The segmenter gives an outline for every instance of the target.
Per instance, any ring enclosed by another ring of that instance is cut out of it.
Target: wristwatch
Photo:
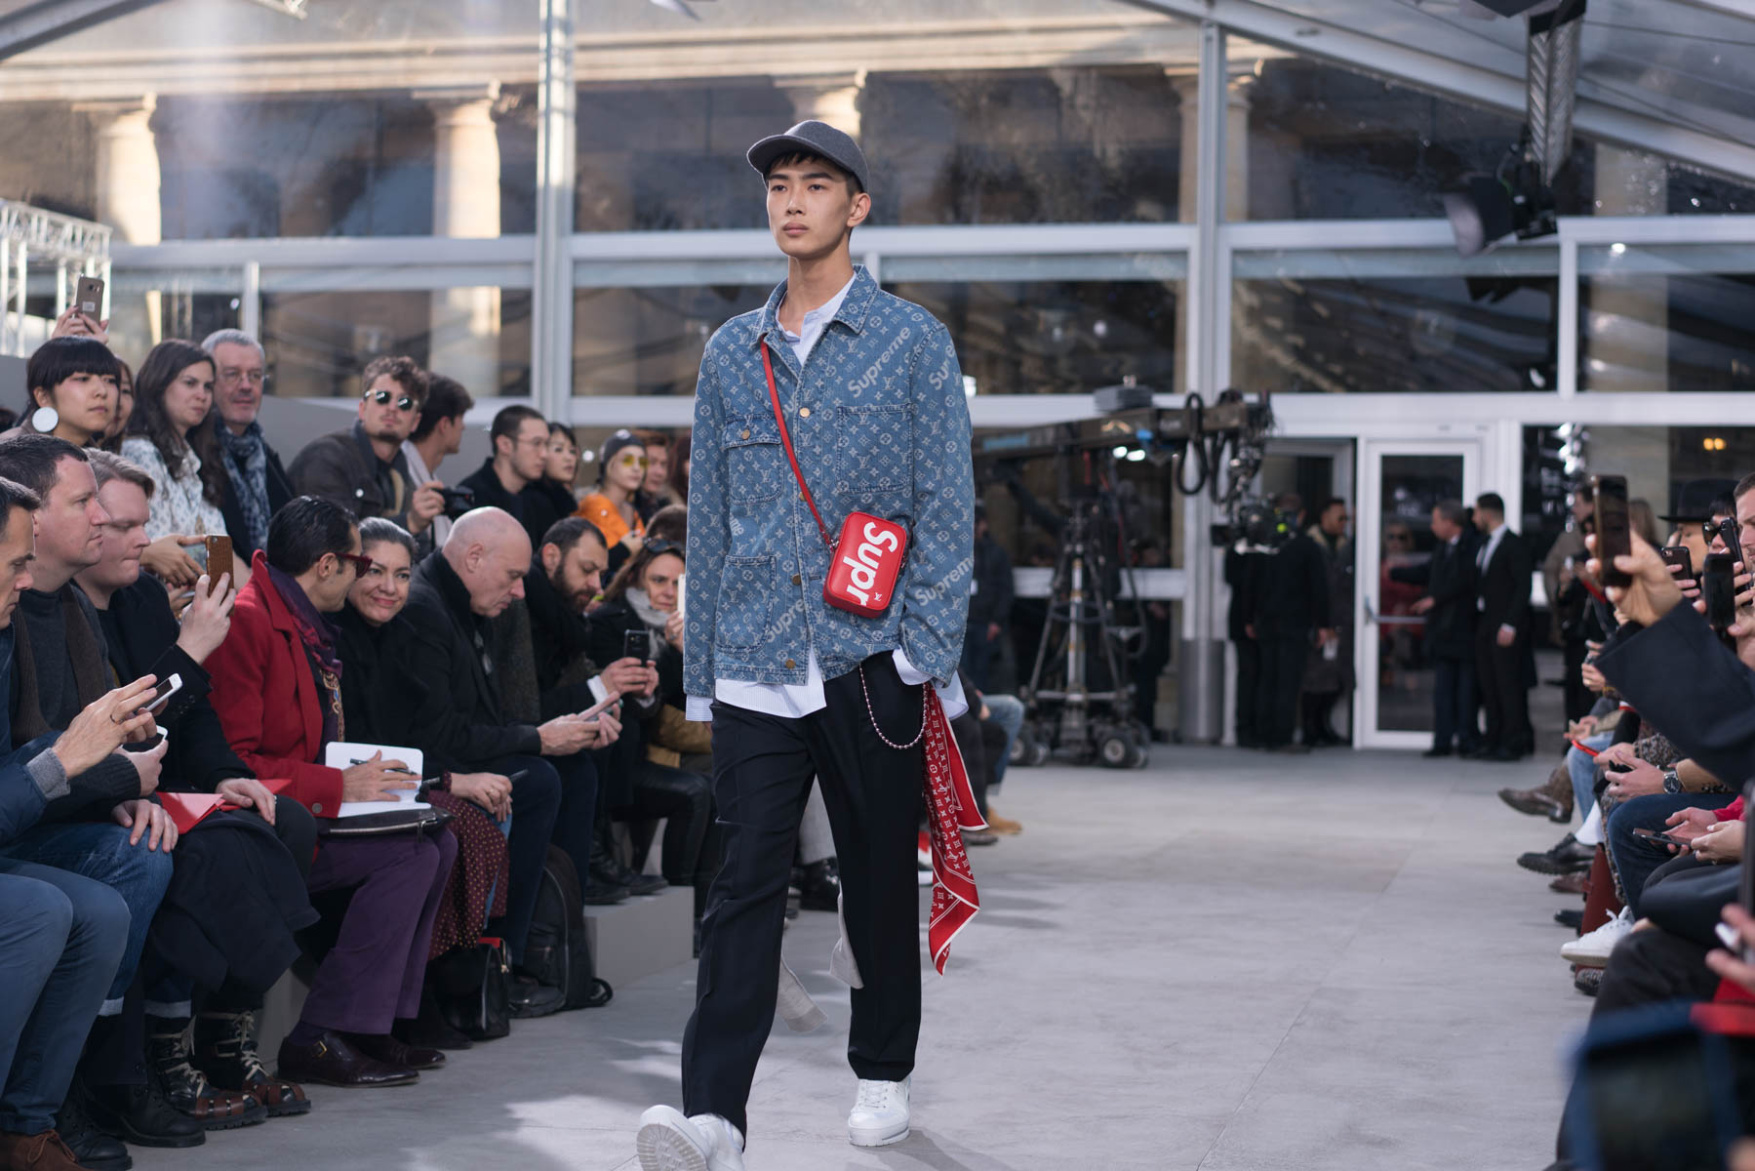
[[[1680,794],[1685,791],[1679,779],[1678,771],[1674,768],[1667,768],[1662,771],[1664,792],[1671,794]]]

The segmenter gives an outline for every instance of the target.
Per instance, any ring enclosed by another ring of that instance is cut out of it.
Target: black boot
[[[108,1134],[135,1145],[164,1148],[189,1148],[205,1143],[205,1128],[173,1107],[150,1076],[145,1084],[119,1085],[90,1087],[83,1102],[91,1121]]]
[[[269,1117],[301,1115],[310,1112],[311,1104],[301,1087],[293,1082],[271,1076],[260,1059],[256,1036],[256,1017],[253,1010],[227,1012],[202,1012],[195,1025],[196,1068],[220,1089],[249,1095],[266,1108]]]
[[[100,1129],[88,1114],[80,1090],[74,1089],[68,1096],[57,1116],[55,1128],[62,1140],[74,1154],[81,1167],[96,1171],[128,1171],[134,1164],[123,1142]]]
[[[636,873],[627,867],[599,841],[594,847],[590,862],[590,885],[623,888],[630,894],[637,895],[655,894],[667,888],[669,883],[660,876],[649,876]]]
[[[831,858],[807,864],[795,870],[795,884],[800,892],[799,907],[804,910],[837,912],[840,889],[836,861]]]
[[[153,1017],[147,1045],[149,1073],[174,1107],[207,1129],[230,1129],[264,1123],[269,1115],[266,1108],[249,1093],[218,1089],[194,1066],[187,1018],[173,1019]]]

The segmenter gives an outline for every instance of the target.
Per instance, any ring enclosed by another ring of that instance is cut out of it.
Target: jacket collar
[[[878,290],[878,285],[863,265],[855,265],[852,284],[839,309],[824,330],[824,339],[828,336],[830,327],[839,321],[855,333],[862,332],[872,302]],[[778,309],[786,294],[788,282],[783,280],[773,291],[762,311],[756,336],[751,346],[758,347],[770,337],[783,338],[783,333],[777,319]],[[771,348],[778,360],[797,370],[797,359],[789,345],[772,344]]]
[[[416,572],[432,585],[449,615],[466,631],[480,630],[482,619],[471,610],[467,588],[442,554],[435,554],[424,559]]]
[[[298,628],[290,608],[273,584],[264,552],[259,550],[252,557],[252,577],[244,592],[253,592],[260,597],[274,628],[298,636]]]

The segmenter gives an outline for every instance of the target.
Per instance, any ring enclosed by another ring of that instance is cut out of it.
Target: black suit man
[[[1424,647],[1434,666],[1434,742],[1426,757],[1449,756],[1453,750],[1466,755],[1479,751],[1478,704],[1475,661],[1475,632],[1477,612],[1476,543],[1461,502],[1446,499],[1432,508],[1431,530],[1438,542],[1430,560],[1423,565],[1391,568],[1391,579],[1425,586],[1428,594],[1413,605],[1413,612],[1425,616]]]
[[[1533,561],[1527,544],[1505,524],[1503,499],[1497,493],[1485,493],[1476,500],[1475,525],[1484,537],[1476,555],[1478,581],[1475,641],[1477,674],[1486,713],[1486,732],[1478,757],[1499,760],[1514,760],[1533,751],[1534,737],[1528,714],[1528,697],[1522,670],[1529,614]]]
[[[1256,596],[1261,586],[1269,555],[1257,547],[1240,543],[1226,550],[1224,561],[1224,579],[1231,592],[1227,621],[1227,633],[1236,653],[1236,736],[1238,747],[1259,747],[1261,731],[1257,708],[1261,669],[1261,647],[1251,632]]]
[[[1309,746],[1292,743],[1307,655],[1312,645],[1322,646],[1336,636],[1330,622],[1330,607],[1327,563],[1313,539],[1303,531],[1305,517],[1301,499],[1290,492],[1281,497],[1277,506],[1282,515],[1295,515],[1294,536],[1266,561],[1246,633],[1258,641],[1261,655],[1255,719],[1262,748],[1282,752],[1308,752]]]

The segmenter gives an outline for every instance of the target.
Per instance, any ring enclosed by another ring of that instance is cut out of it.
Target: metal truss
[[[71,279],[82,274],[109,278],[112,229],[99,224],[43,210],[16,201],[0,200],[0,353],[24,356],[28,347],[26,301],[32,267],[54,266],[56,307],[68,305]]]

